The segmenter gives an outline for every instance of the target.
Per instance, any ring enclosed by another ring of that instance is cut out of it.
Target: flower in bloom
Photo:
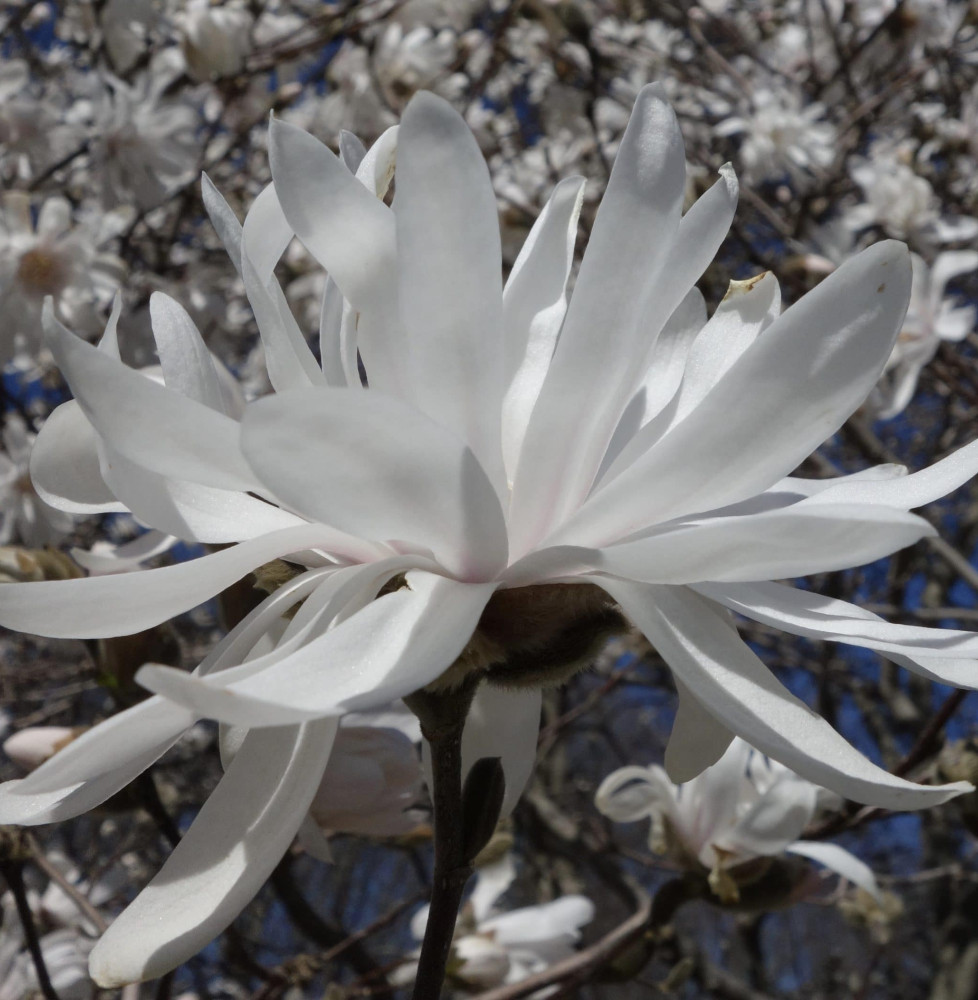
[[[514,881],[516,872],[511,854],[478,870],[474,889],[459,915],[449,963],[449,977],[462,986],[483,989],[520,981],[571,955],[580,935],[580,929],[593,919],[595,908],[589,899],[580,895],[563,896],[548,903],[506,911],[497,906],[498,900]],[[418,941],[423,939],[428,917],[428,906],[416,912],[411,924],[412,933]],[[411,983],[417,966],[410,962],[395,971],[394,983]]]
[[[650,819],[649,847],[658,854],[667,854],[684,867],[709,874],[709,884],[714,893],[725,902],[738,900],[740,885],[757,879],[760,873],[755,862],[787,853],[809,858],[836,871],[850,881],[878,897],[879,892],[873,873],[864,863],[838,845],[798,839],[822,806],[836,804],[838,798],[758,753],[743,741],[735,738],[719,761],[685,784],[675,786],[661,766],[626,766],[607,776],[597,790],[595,802],[600,811],[618,823]]]
[[[890,418],[901,412],[913,396],[921,370],[933,358],[941,341],[959,342],[974,329],[977,311],[974,305],[960,305],[945,294],[947,283],[954,278],[978,270],[978,252],[969,250],[940,252],[930,266],[916,253],[911,254],[913,277],[909,308],[896,342],[884,369],[883,377],[868,403],[879,418]]]
[[[245,60],[252,48],[251,34],[254,20],[242,3],[227,3],[216,7],[207,0],[190,0],[185,9],[176,13],[175,20],[180,30],[181,48],[190,74],[195,80],[204,81],[236,74],[241,71]]]
[[[740,638],[729,610],[800,635],[866,646],[929,678],[975,686],[978,635],[890,624],[856,606],[771,581],[858,566],[933,534],[930,524],[909,512],[958,487],[978,470],[978,443],[912,475],[892,465],[837,479],[803,480],[790,473],[865,400],[885,365],[906,312],[912,267],[905,246],[887,241],[860,253],[784,313],[772,274],[735,284],[710,318],[694,284],[719,248],[735,212],[737,183],[730,169],[684,216],[685,158],[678,121],[655,86],[638,95],[574,288],[567,294],[583,181],[572,177],[557,185],[503,286],[496,202],[484,160],[464,121],[442,100],[422,92],[370,150],[344,135],[339,158],[302,129],[274,120],[269,133],[273,183],[259,196],[242,225],[208,182],[204,197],[255,308],[274,394],[245,405],[182,307],[161,294],[150,302],[161,373],[136,372],[119,361],[115,310],[99,348],[85,344],[46,313],[47,339],[76,397],[53,413],[38,438],[31,469],[41,496],[75,513],[124,508],[161,533],[227,547],[192,562],[120,575],[8,585],[0,589],[0,624],[41,634],[92,638],[142,631],[203,602],[270,560],[284,559],[296,572],[238,624],[192,674],[149,664],[137,676],[155,696],[87,732],[22,781],[0,788],[0,823],[41,823],[77,814],[105,799],[160,756],[197,719],[209,716],[247,731],[226,774],[163,869],[99,942],[92,956],[92,975],[105,986],[158,975],[187,958],[223,929],[257,890],[307,818],[344,713],[375,708],[427,686],[481,681],[463,738],[463,764],[500,756],[510,810],[532,771],[541,691],[587,660],[592,640],[630,619],[663,655],[675,677],[681,703],[665,761],[672,780],[688,780],[721,758],[736,733],[807,779],[861,802],[902,810],[938,803],[971,788],[965,781],[930,788],[887,773],[866,759],[782,684]],[[274,276],[276,263],[295,235],[327,272],[316,362]],[[385,204],[396,148],[396,200]],[[206,871],[206,892],[182,892]]]

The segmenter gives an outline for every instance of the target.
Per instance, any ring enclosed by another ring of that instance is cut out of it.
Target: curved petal
[[[879,887],[871,868],[839,845],[825,842],[797,841],[787,847],[786,851],[812,860],[830,869],[857,886],[863,889],[879,900],[882,896]]]
[[[0,625],[25,632],[54,637],[91,638],[135,634],[201,604],[261,564],[292,553],[329,544],[329,530],[320,525],[305,525],[267,534],[214,554],[175,565],[128,574],[73,580],[7,584],[0,588]]]
[[[605,543],[680,515],[718,508],[747,498],[770,487],[830,436],[866,397],[880,375],[907,307],[910,284],[909,257],[905,245],[889,241],[874,246],[848,261],[785,312],[737,360],[698,407],[613,481],[601,487],[553,541],[572,541],[579,544]]]
[[[672,781],[679,784],[689,781],[719,761],[734,738],[734,734],[721,723],[693,696],[686,685],[676,675],[675,680],[678,696],[678,708],[665,753],[664,764],[666,772]]]
[[[811,781],[859,802],[899,811],[935,805],[973,789],[966,781],[936,786],[922,786],[887,773],[859,753],[823,719],[781,685],[767,667],[740,639],[734,627],[717,614],[716,606],[686,588],[647,586],[609,578],[595,578],[660,652],[677,675],[712,713],[756,748]]]
[[[382,394],[351,389],[313,389],[280,394],[252,403],[243,421],[242,446],[253,469],[286,504],[312,518],[358,536],[428,548],[450,572],[466,579],[489,579],[505,565],[507,553],[506,526],[498,498],[473,453],[450,433],[416,410]]]
[[[237,422],[208,407],[172,392],[76,337],[56,319],[49,299],[42,314],[47,341],[80,406],[101,437],[127,458],[161,474],[226,489],[248,491],[256,486],[255,478],[239,451]]]
[[[137,680],[143,686],[208,717],[243,726],[275,726],[387,704],[432,682],[452,664],[467,644],[496,584],[465,584],[417,570],[407,575],[408,587],[379,597],[320,637],[257,672],[251,663],[202,681],[169,667],[147,666],[138,671]]]
[[[201,191],[203,204],[210,220],[223,244],[237,272],[241,273],[241,249],[242,229],[241,224],[227,202],[207,175],[205,172],[201,176]]]
[[[714,841],[714,846],[736,853],[752,856],[769,856],[781,853],[791,842],[795,841],[811,820],[815,812],[818,789],[810,782],[786,776],[769,788],[751,808],[730,830]]]
[[[524,554],[581,502],[590,488],[628,396],[634,389],[636,355],[660,331],[648,331],[648,310],[656,307],[648,299],[672,249],[673,237],[679,224],[685,178],[685,161],[681,134],[674,114],[656,85],[641,90],[628,124],[589,241],[556,350],[527,431],[514,484],[512,524],[519,554]],[[667,320],[671,310],[659,317],[659,328]],[[680,291],[676,303],[688,292],[688,286]]]
[[[330,719],[301,726],[249,732],[226,774],[162,869],[103,935],[90,956],[90,973],[98,985],[109,988],[161,976],[189,958],[221,932],[254,896],[287,849],[306,814],[326,766],[338,726],[338,720]]]
[[[676,803],[676,789],[662,768],[656,766],[644,767],[631,765],[618,769],[604,778],[595,793],[595,804],[599,811],[615,822],[635,822],[651,816],[661,808],[673,814]]]
[[[399,303],[404,326],[408,387],[415,405],[434,420],[458,434],[471,448],[502,495],[504,490],[500,436],[500,412],[503,390],[503,358],[501,253],[497,205],[485,159],[465,121],[446,101],[426,91],[415,94],[403,115],[398,138],[395,204]]]
[[[462,779],[480,758],[497,757],[501,759],[505,780],[505,789],[500,818],[508,816],[515,807],[532,774],[535,765],[542,699],[542,689],[505,690],[483,684],[477,692],[466,720],[462,741]]]
[[[127,510],[105,483],[100,472],[96,432],[76,401],[69,400],[56,408],[46,420],[35,441],[30,457],[30,471],[32,482],[41,499],[57,509],[80,515]]]

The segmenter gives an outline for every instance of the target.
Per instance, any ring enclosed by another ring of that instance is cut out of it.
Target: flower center
[[[26,293],[32,296],[39,297],[58,294],[68,283],[68,268],[63,258],[48,248],[35,247],[22,255],[17,270],[17,279]]]

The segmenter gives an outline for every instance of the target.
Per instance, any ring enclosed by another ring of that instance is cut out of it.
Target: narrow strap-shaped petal
[[[395,204],[399,303],[406,337],[406,362],[410,376],[408,388],[415,406],[462,437],[476,455],[501,495],[505,494],[500,438],[500,413],[503,391],[503,350],[501,252],[497,204],[485,160],[467,123],[444,99],[422,91],[413,97],[403,116],[398,138]]]
[[[664,765],[669,778],[678,784],[689,781],[720,760],[734,738],[734,734],[711,714],[695,697],[678,676],[674,678],[678,695],[678,707],[664,756]]]
[[[844,601],[773,582],[722,584],[709,583],[695,586],[700,593],[747,617],[790,633],[816,639],[841,642],[876,650],[912,671],[943,683],[966,688],[978,688],[978,633],[957,630],[893,624],[866,610]]]
[[[787,474],[840,426],[868,394],[882,371],[907,306],[910,282],[909,259],[905,245],[889,241],[875,245],[843,265],[789,309],[747,349],[694,410],[637,461],[592,496],[560,539],[582,543],[603,543],[674,517],[724,506],[761,492]]]
[[[506,526],[499,500],[479,462],[461,440],[417,410],[383,394],[349,389],[314,389],[279,394],[251,404],[243,422],[243,448],[254,471],[285,504],[313,519],[365,538],[428,549],[449,572],[469,580],[492,578],[505,564],[507,556]]]
[[[178,302],[161,292],[154,292],[150,298],[150,317],[166,388],[227,416],[231,415],[233,402],[226,394],[212,357],[191,317]]]
[[[249,491],[256,486],[256,479],[239,452],[238,422],[198,402],[168,390],[76,337],[55,318],[50,299],[45,305],[43,319],[47,342],[83,411],[103,439],[128,458],[164,475],[226,489]]]
[[[807,501],[785,508],[744,515],[714,518],[599,550],[599,564],[608,571],[632,579],[658,583],[696,583],[706,581],[747,581],[789,578],[861,565],[890,554],[936,532],[930,524],[917,516],[890,508],[870,505],[817,505]]]
[[[406,695],[433,681],[458,657],[470,638],[496,584],[464,584],[417,570],[407,575],[408,587],[376,599],[323,635],[255,674],[249,663],[203,682],[174,669],[158,666],[144,666],[137,675],[138,683],[208,717],[243,726],[274,726],[379,706]]]
[[[734,627],[717,613],[716,606],[686,588],[647,586],[609,578],[594,578],[614,598],[696,696],[727,725],[755,747],[809,780],[856,801],[899,811],[935,805],[973,789],[966,781],[936,786],[922,786],[887,773],[859,753],[820,716],[789,692],[739,637]]]
[[[769,856],[781,853],[789,844],[797,839],[811,820],[815,812],[818,789],[811,783],[802,779],[785,776],[767,790],[753,806],[738,820],[734,826],[713,842],[715,847],[746,855]]]
[[[504,382],[506,387],[502,415],[502,435],[504,459],[508,479],[513,479],[527,425],[549,367],[567,307],[566,286],[571,269],[585,182],[583,178],[569,177],[559,183],[530,231],[510,274],[503,292]]]
[[[786,851],[812,860],[837,873],[850,882],[868,892],[879,901],[881,892],[873,871],[868,865],[840,846],[832,843],[799,840],[788,846]]]
[[[211,555],[171,566],[129,574],[63,581],[46,581],[4,585],[0,590],[0,624],[16,630],[54,637],[90,638],[134,634],[199,605],[265,562],[310,548],[329,547],[331,532],[322,525],[304,525],[264,535]]]
[[[201,177],[201,190],[204,207],[236,270],[240,275],[241,269],[241,251],[242,229],[241,224],[227,202],[205,172]]]
[[[527,430],[514,485],[513,508],[518,553],[524,554],[581,502],[590,487],[629,395],[634,391],[636,353],[642,337],[648,293],[672,248],[672,241],[680,219],[685,176],[683,141],[675,116],[658,87],[650,86],[640,91],[598,212],[554,357]],[[660,317],[660,328],[671,310]],[[677,303],[689,289],[680,292]]]
[[[373,387],[397,393],[403,367],[401,336],[397,309],[396,248],[395,218],[390,209],[351,174],[345,165],[324,145],[303,130],[273,118],[269,133],[269,153],[275,189],[287,221],[304,245],[333,278],[345,296],[362,315],[358,332],[359,346]]]
[[[249,733],[232,764],[191,827],[158,874],[103,935],[90,956],[90,974],[99,985],[110,988],[163,975],[200,950],[222,931],[255,895],[287,849],[304,818],[321,779],[338,727],[338,720],[330,719],[298,727],[286,727]]]
[[[659,809],[673,815],[676,805],[676,788],[660,766],[643,767],[631,765],[616,770],[603,779],[595,794],[595,804],[599,811],[615,822],[634,822],[650,817]]]

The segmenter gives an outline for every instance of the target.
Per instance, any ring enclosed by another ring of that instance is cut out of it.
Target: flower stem
[[[461,690],[442,694],[419,692],[405,700],[421,721],[423,732],[430,745],[432,770],[432,796],[434,819],[434,864],[431,905],[420,956],[412,1000],[436,1000],[440,997],[463,893],[472,871],[471,859],[466,857],[462,802],[462,769],[461,746],[463,728],[474,691],[474,685]]]

